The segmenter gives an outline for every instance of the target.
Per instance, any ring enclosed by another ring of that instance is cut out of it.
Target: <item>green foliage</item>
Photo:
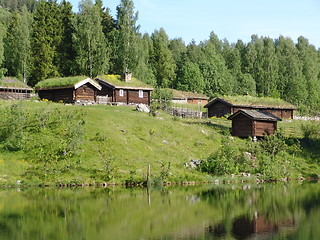
[[[82,0],[80,4],[80,10],[76,18],[75,28],[75,32],[73,35],[73,40],[75,45],[76,55],[75,59],[78,66],[78,74],[83,75],[87,75],[92,78],[100,74],[106,74],[108,71],[110,66],[109,63],[109,58],[110,53],[107,45],[107,41],[102,28],[102,20],[100,16],[100,10],[98,6],[93,4],[91,0]]]
[[[152,101],[152,109],[156,110],[159,109],[165,109],[169,108],[172,104],[172,92],[170,89],[164,88],[156,88],[152,93],[151,97]]]
[[[6,117],[1,119],[0,143],[2,148],[8,151],[22,151],[34,165],[30,170],[31,173],[40,177],[57,174],[57,171],[66,171],[77,163],[74,157],[78,154],[80,145],[83,139],[83,127],[82,112],[66,109],[53,108],[49,107],[33,111],[26,108],[20,103],[16,103],[0,109],[1,115]],[[37,169],[41,169],[39,172]]]
[[[7,35],[5,39],[6,46],[5,49],[5,56],[6,60],[5,64],[8,71],[8,76],[16,76],[21,79],[26,83],[31,69],[31,18],[30,14],[25,6],[24,6],[21,13],[15,12],[12,15],[11,22],[9,26]]]
[[[301,125],[301,128],[304,138],[316,140],[316,139],[320,139],[320,125],[318,121],[309,121]]]

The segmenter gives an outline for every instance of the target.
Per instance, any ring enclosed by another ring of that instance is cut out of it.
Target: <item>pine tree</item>
[[[31,84],[34,85],[39,81],[47,78],[57,76],[59,75],[58,68],[59,58],[58,49],[60,45],[62,38],[62,24],[60,16],[60,10],[56,1],[52,0],[47,2],[45,1],[41,1],[39,6],[36,11],[34,15],[33,29],[32,40],[32,45],[33,68],[32,73]]]
[[[22,79],[26,84],[30,72],[31,66],[31,18],[27,9],[24,5],[20,14],[18,12],[14,12],[12,16],[11,24],[9,26],[7,35],[5,41],[6,45],[5,49],[6,67],[8,70],[8,76],[15,76]]]
[[[93,5],[92,0],[82,0],[80,4],[80,10],[76,18],[75,33],[73,34],[74,44],[76,51],[76,61],[78,68],[78,74],[87,75],[91,77],[94,77],[100,74],[106,74],[109,69],[109,51],[107,47],[106,39],[102,31],[101,20],[98,7]]]
[[[165,31],[162,27],[159,31],[155,30],[151,37],[153,41],[153,49],[152,64],[157,81],[158,86],[167,88],[168,87],[172,88],[176,76],[175,72],[176,66],[172,53],[169,48],[169,40]]]
[[[73,25],[74,17],[75,17],[73,12],[72,11],[72,5],[68,2],[65,1],[67,0],[63,0],[59,6],[60,10],[60,14],[62,23],[62,38],[57,50],[58,50],[58,66],[60,75],[65,76],[69,76],[74,74],[76,70],[74,67],[75,55],[75,51],[73,43],[72,36],[73,35],[75,30]]]

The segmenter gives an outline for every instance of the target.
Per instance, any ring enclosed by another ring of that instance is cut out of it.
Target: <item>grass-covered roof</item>
[[[206,95],[197,93],[191,92],[182,91],[174,89],[170,89],[172,90],[173,98],[177,98],[186,99],[186,98],[188,99],[193,98],[208,99],[208,97]]]
[[[247,96],[222,96],[218,98],[222,100],[231,104],[235,106],[242,106],[261,107],[269,107],[286,108],[293,109],[297,108],[293,105],[279,98],[263,97],[257,97],[249,96],[245,95]],[[216,100],[215,98],[212,102]]]
[[[34,86],[37,88],[45,88],[62,87],[66,87],[73,86],[77,83],[89,77],[83,76],[72,76],[74,77],[53,78],[47,79],[39,82]]]
[[[152,88],[151,86],[141,81],[134,77],[133,76],[130,82],[126,82],[123,80],[122,80],[120,75],[103,75],[96,77],[116,87],[122,87],[141,88]]]
[[[31,90],[32,88],[28,86],[28,85],[21,81],[13,77],[4,77],[4,78],[0,80],[0,87],[10,88],[21,89],[29,89]]]

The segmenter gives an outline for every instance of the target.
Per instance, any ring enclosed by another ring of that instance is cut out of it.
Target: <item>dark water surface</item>
[[[200,239],[285,239],[320,240],[320,183],[303,183],[293,182],[291,183],[252,185],[209,185],[186,187],[168,187],[161,189],[148,189],[139,188],[127,189],[118,187],[98,189],[89,188],[71,189],[0,189],[0,239],[43,239],[91,239],[95,240],[108,239]]]

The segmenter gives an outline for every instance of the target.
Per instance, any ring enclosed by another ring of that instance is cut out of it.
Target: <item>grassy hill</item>
[[[236,138],[230,138],[230,130],[231,122],[225,119],[203,119],[197,120],[176,118],[162,112],[157,117],[153,117],[148,114],[135,111],[132,107],[102,106],[81,106],[65,105],[48,102],[27,102],[0,102],[0,114],[5,117],[0,121],[2,129],[0,135],[0,184],[6,184],[15,183],[19,180],[26,184],[45,183],[51,184],[60,183],[95,183],[110,182],[122,184],[127,181],[145,181],[148,165],[151,165],[151,177],[154,182],[167,181],[172,182],[195,181],[211,181],[218,177],[210,175],[210,171],[200,171],[187,165],[192,160],[206,160],[214,152],[227,156],[231,152],[230,158],[237,159],[238,154],[252,150],[252,154],[261,151],[249,141]],[[296,152],[288,151],[279,157],[284,161],[294,155],[295,163],[292,172],[297,176],[301,174],[306,177],[315,175],[319,169],[317,162],[305,157],[308,152],[298,150],[302,153],[297,157]],[[237,162],[234,170],[236,174],[246,169],[254,174],[259,172],[252,163]],[[294,127],[289,131],[291,139],[295,128],[300,123],[290,123]],[[231,150],[225,151],[226,146],[232,146]],[[261,165],[262,172],[269,169]],[[225,172],[226,176],[230,176],[229,172]]]

